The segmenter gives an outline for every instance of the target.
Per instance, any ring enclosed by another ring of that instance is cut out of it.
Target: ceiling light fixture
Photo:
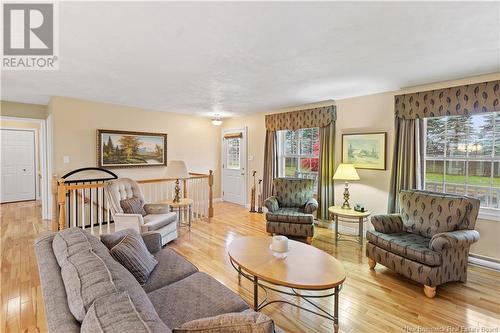
[[[220,126],[223,122],[219,114],[216,114],[214,118],[211,120],[213,125],[216,126]]]

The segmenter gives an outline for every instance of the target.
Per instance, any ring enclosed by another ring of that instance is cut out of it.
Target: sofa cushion
[[[150,252],[149,252],[140,235],[128,234],[117,244],[110,250],[111,255],[126,268],[127,268],[141,285],[145,283],[156,266],[158,262]]]
[[[125,214],[139,214],[143,216],[147,215],[147,213],[144,208],[144,202],[141,198],[137,197],[133,197],[120,200],[120,205],[122,209]]]
[[[204,273],[198,272],[184,279],[149,293],[147,293],[158,314],[165,324],[172,328],[178,327],[186,322],[202,318],[215,316],[226,313],[235,312],[240,312],[247,309],[248,305],[242,300],[242,298],[220,283],[215,279]]]
[[[431,238],[434,234],[468,228],[473,228],[474,224],[469,221],[471,212],[477,210],[479,206],[479,200],[462,196],[436,193],[425,191],[420,191],[412,190],[410,191],[402,190],[399,195],[400,205],[400,214],[404,224],[406,231]]]
[[[249,310],[236,313],[228,313],[217,316],[199,319],[188,322],[173,330],[174,333],[226,333],[274,333],[274,324],[272,319],[262,313]]]
[[[176,223],[177,221],[177,215],[174,211],[166,214],[151,214],[144,216],[143,221],[144,219],[144,224],[142,227],[143,231],[152,231],[157,230],[163,227],[172,223]]]
[[[419,235],[405,232],[388,234],[375,231],[367,231],[367,238],[369,242],[393,253],[429,266],[440,266],[442,263],[442,256],[440,252],[433,251],[429,247],[430,239],[423,237]]]
[[[70,228],[59,232],[54,238],[53,245],[54,253],[60,264],[61,272],[67,295],[69,308],[77,320],[82,321],[93,302],[98,298],[118,292],[127,291],[136,309],[146,321],[154,320],[160,321],[157,313],[150,311],[152,304],[143,289],[129,271],[112,258],[107,248],[95,237],[85,230],[78,228]]]
[[[150,292],[183,279],[199,271],[194,265],[177,253],[169,248],[165,248],[153,255],[158,262],[158,264],[149,277],[149,278],[143,287],[146,292]]]
[[[120,293],[115,293],[96,299],[89,309],[82,323],[81,330],[82,333],[92,333],[97,332],[108,333],[128,333],[166,333],[171,332],[161,321],[157,321],[142,317],[135,307],[127,292]],[[154,307],[147,309],[151,312],[155,312]]]
[[[314,216],[309,213],[304,213],[301,208],[293,208],[287,207],[289,208],[280,208],[273,212],[266,212],[266,220],[268,221],[279,222],[294,223],[313,224],[314,220]]]

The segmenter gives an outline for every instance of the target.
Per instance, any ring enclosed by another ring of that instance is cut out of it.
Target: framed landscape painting
[[[167,134],[111,130],[97,129],[97,159],[99,167],[108,168],[140,167],[157,166],[167,166]]]
[[[386,132],[381,132],[377,133],[368,133],[346,134],[342,134],[342,163],[346,163],[353,164],[355,168],[365,169],[382,170],[386,170]]]

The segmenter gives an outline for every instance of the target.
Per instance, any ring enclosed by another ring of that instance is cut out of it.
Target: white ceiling
[[[2,100],[47,104],[50,96],[65,96],[173,112],[204,115],[219,113],[229,116],[330,99],[336,99],[398,89],[407,86],[500,71],[500,2],[443,2],[439,3],[419,2],[342,3],[338,2],[295,3],[275,2],[234,3],[226,2],[181,3],[163,2],[60,2],[60,70],[53,71],[2,72]]]

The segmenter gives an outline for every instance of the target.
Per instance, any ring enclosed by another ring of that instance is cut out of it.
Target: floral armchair
[[[273,180],[273,195],[265,200],[265,205],[268,211],[266,214],[266,231],[269,233],[289,236],[306,237],[309,243],[314,234],[314,213],[318,207],[318,202],[313,198],[314,180],[309,179],[291,178],[277,178]]]
[[[466,281],[469,246],[479,240],[479,233],[474,230],[480,204],[478,199],[462,196],[414,190],[405,190],[400,192],[399,198],[401,207],[399,214],[380,215],[373,216],[371,220],[375,230],[367,232],[367,239],[366,254],[369,259],[370,268],[374,270],[375,264],[379,263],[407,277],[424,285],[424,291],[426,296],[431,298],[435,296],[437,286],[450,281]]]

